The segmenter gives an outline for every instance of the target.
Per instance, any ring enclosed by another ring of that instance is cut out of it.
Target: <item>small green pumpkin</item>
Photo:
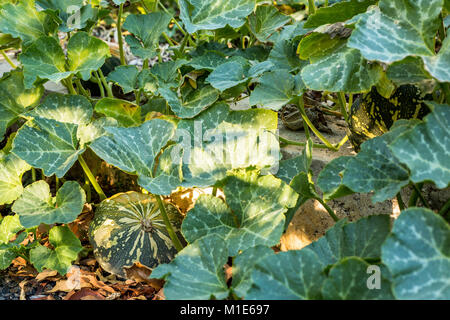
[[[89,238],[94,250],[94,254],[101,267],[108,272],[124,277],[126,277],[124,267],[129,267],[138,262],[152,269],[162,263],[169,263],[174,257],[177,252],[168,234],[156,200],[154,196],[136,192],[120,193],[103,201],[96,210],[95,216],[90,225]],[[182,220],[182,216],[174,206],[166,204],[167,212],[175,230],[180,237],[179,232]]]
[[[419,88],[413,85],[403,85],[396,90],[389,99],[386,98],[379,94],[375,87],[368,93],[358,98],[352,106],[349,119],[349,128],[350,132],[349,137],[352,144],[357,152],[361,144],[365,141],[382,135],[388,131],[397,120],[404,119],[411,119],[415,118],[420,119],[427,115],[430,111],[424,102],[427,97],[423,97]]]

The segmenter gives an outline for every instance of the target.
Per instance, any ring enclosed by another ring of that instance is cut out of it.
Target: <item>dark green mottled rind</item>
[[[132,192],[117,195],[101,203],[96,212],[95,217],[91,223],[89,233],[90,241],[93,246],[95,255],[102,268],[111,273],[126,277],[124,267],[129,267],[138,262],[152,269],[162,263],[169,263],[174,257],[177,252],[168,234],[157,204],[153,196]],[[181,224],[181,216],[174,206],[167,205],[168,215],[177,232]],[[142,229],[141,221],[152,214],[153,230],[147,232]]]
[[[351,109],[349,124],[351,134],[349,136],[352,143],[356,150],[359,150],[361,144],[365,141],[382,135],[388,131],[397,120],[404,119],[421,119],[431,111],[424,102],[425,99],[418,88],[413,85],[403,85],[398,88],[388,100],[379,94],[375,87],[367,94],[357,99]]]

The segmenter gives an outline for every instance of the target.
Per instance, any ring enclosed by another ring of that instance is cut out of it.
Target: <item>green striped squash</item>
[[[94,254],[101,267],[108,272],[125,277],[124,267],[128,267],[138,262],[152,269],[162,263],[169,263],[174,257],[177,252],[168,234],[156,200],[154,196],[136,192],[120,193],[103,201],[96,210],[95,216],[90,225],[89,238],[94,250]],[[167,212],[176,232],[180,235],[179,231],[181,226],[182,216],[174,206],[166,204]]]

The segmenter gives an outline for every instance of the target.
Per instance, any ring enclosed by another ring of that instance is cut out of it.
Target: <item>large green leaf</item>
[[[37,79],[44,79],[58,82],[74,74],[78,75],[84,80],[89,80],[91,76],[91,72],[100,68],[110,54],[108,45],[100,39],[90,36],[85,32],[77,32],[69,41],[67,47],[67,62],[63,51],[57,40],[52,37],[42,37],[32,43],[19,58],[24,66],[25,84],[27,88],[31,88]]]
[[[41,180],[34,183],[26,187],[22,195],[13,205],[12,210],[19,215],[21,224],[26,228],[38,226],[42,223],[46,224],[63,223],[68,223],[73,222],[82,211],[84,204],[86,200],[86,196],[84,191],[77,182],[69,181],[64,183],[62,187],[57,192],[55,198],[52,198],[49,185],[45,181]]]
[[[251,31],[260,42],[266,42],[270,36],[274,33],[280,28],[289,23],[291,19],[289,16],[285,15],[280,12],[273,6],[258,6],[254,14],[250,15],[249,20],[249,26]]]
[[[21,38],[24,44],[27,45],[32,42],[43,36],[46,36],[55,33],[58,26],[53,16],[50,15],[44,12],[39,12],[36,10],[34,0],[22,0],[17,4],[7,3],[0,8],[0,32],[11,35],[17,38]]]
[[[346,196],[354,193],[348,188],[342,184],[343,173],[345,170],[352,157],[344,156],[330,161],[320,173],[318,177],[317,184],[322,191],[323,191],[324,197],[326,201]]]
[[[110,164],[115,166],[122,170],[139,176],[139,183],[151,193],[167,195],[181,183],[181,177],[174,177],[178,184],[160,185],[158,178],[153,172],[156,166],[156,159],[162,150],[173,136],[175,132],[175,126],[170,122],[159,119],[148,121],[139,127],[123,128],[117,128],[111,127],[105,128],[108,134],[97,139],[91,145],[92,150],[101,158]],[[161,172],[173,172],[169,162],[169,168]],[[167,182],[172,180],[168,180],[165,175],[159,178]],[[173,153],[169,150],[168,161]],[[180,161],[177,165],[181,165],[181,158]],[[178,154],[174,153],[174,157]]]
[[[172,300],[204,300],[213,298],[218,299],[225,299],[229,294],[229,290],[225,278],[224,267],[228,258],[228,249],[224,240],[216,235],[212,235],[200,239],[183,249],[170,264],[162,264],[153,270],[151,277],[165,280],[164,293],[167,299]]]
[[[425,68],[429,71],[432,76],[442,82],[450,82],[450,37],[447,37],[444,41],[441,48],[439,52],[436,56],[428,57],[422,57],[425,64]]]
[[[251,274],[254,267],[256,263],[257,263],[265,257],[273,255],[273,249],[263,246],[257,246],[246,250],[240,254],[233,260],[232,276],[232,288],[234,293],[241,298],[245,297],[248,291],[252,285],[251,278]]]
[[[419,208],[413,208],[402,212],[400,216],[395,222],[392,233],[383,245],[382,252],[382,259],[393,274],[393,288],[395,296],[399,299],[414,299],[423,300],[450,299],[449,271],[450,267],[450,228],[444,219],[427,209]]]
[[[51,176],[55,174],[61,179],[77,160],[79,155],[83,153],[84,149],[80,148],[77,133],[78,125],[69,123],[63,123],[52,119],[48,119],[36,117],[20,129],[14,141],[12,152],[32,166],[38,168],[43,169],[46,176]]]
[[[223,103],[218,103],[191,120],[180,120],[177,131],[177,139],[182,140],[178,143],[184,150],[183,173],[184,181],[182,186],[189,187],[194,186],[205,187],[213,185],[218,181],[225,178],[227,170],[256,166],[260,168],[267,168],[276,165],[280,157],[279,144],[274,133],[277,129],[277,114],[271,110],[255,109],[240,111],[230,111],[229,106]]]
[[[266,73],[261,77],[259,85],[253,90],[250,96],[250,106],[259,105],[265,108],[277,111],[290,102],[294,98],[295,80],[294,76],[286,70],[278,70]]]
[[[165,87],[159,89],[159,92],[166,101],[176,115],[181,118],[192,118],[196,116],[203,111],[215,103],[219,98],[219,91],[214,88],[210,86],[204,86],[202,89],[193,90],[188,94],[186,96],[178,97],[177,93],[169,88]]]
[[[450,106],[446,105],[441,105],[434,103],[428,102],[434,111],[426,117],[424,122],[421,122],[402,132],[391,142],[389,146],[395,156],[403,163],[407,165],[411,172],[411,178],[412,182],[432,181],[440,188],[446,188],[450,182],[450,164],[448,160],[450,156]]]
[[[425,69],[423,61],[420,57],[408,57],[400,61],[395,62],[390,65],[387,70],[387,75],[389,79],[400,85],[414,83],[419,83],[431,79],[431,76]]]
[[[349,19],[358,14],[365,12],[369,6],[376,4],[377,0],[349,0],[347,1],[340,1],[330,6],[318,8],[316,12],[308,17],[308,19],[305,24],[305,28],[316,28],[322,25],[326,24],[330,24],[338,22],[343,22]]]
[[[40,245],[30,250],[30,260],[34,267],[41,273],[44,269],[57,270],[61,275],[65,275],[70,270],[73,261],[77,259],[78,253],[82,251],[83,248],[79,239],[72,233],[68,227],[56,226],[51,229],[49,233],[49,242],[54,248],[54,250],[48,248],[44,246]]]
[[[42,118],[51,119],[64,123],[70,123],[80,125],[86,125],[90,123],[93,115],[93,109],[91,104],[88,99],[83,96],[77,95],[67,95],[56,93],[52,93],[45,98],[41,105],[40,105],[31,112],[31,116],[37,116]]]
[[[333,266],[329,272],[327,280],[323,283],[322,292],[323,298],[327,300],[393,300],[394,298],[391,288],[391,282],[384,276],[382,271],[380,277],[380,288],[368,289],[367,281],[370,275],[367,271],[371,265],[360,258],[354,257],[343,259]]]
[[[18,216],[14,215],[15,216],[7,216],[2,219],[0,225],[0,270],[3,270],[9,267],[13,259],[17,258],[17,254],[14,250],[24,239],[24,237],[28,234],[24,232],[22,237],[19,236],[14,242],[10,242],[13,236],[15,236],[17,232],[23,229],[20,223]]]
[[[123,26],[128,31],[134,35],[132,36],[126,36],[126,40],[130,47],[133,54],[144,59],[148,59],[152,58],[157,54],[156,50],[158,46],[160,37],[167,27],[173,16],[163,12],[153,12],[145,15],[140,14],[138,15],[132,14],[128,16]]]
[[[346,257],[350,257],[354,256],[369,260],[376,260],[381,258],[381,246],[389,234],[390,230],[390,220],[389,215],[377,215],[364,218],[352,223],[341,220],[330,229],[327,232],[324,237],[306,247],[305,249],[314,251],[318,256],[324,265],[331,265]]]
[[[141,107],[130,102],[129,101],[112,98],[104,98],[99,100],[95,106],[95,111],[109,117],[116,119],[121,126],[126,127],[137,126],[141,124]]]
[[[0,95],[2,98],[0,102],[0,140],[2,140],[6,130],[13,122],[17,120],[19,116],[25,112],[27,108],[32,107],[38,104],[44,92],[44,88],[41,86],[37,86],[31,89],[26,90],[23,83],[24,77],[22,71],[12,71],[4,75],[0,81]]]
[[[0,152],[0,205],[9,204],[19,198],[23,191],[22,178],[23,173],[24,173],[32,168],[24,161],[18,157],[13,154],[5,154],[2,152]]]
[[[382,73],[381,67],[375,64],[371,65],[365,60],[359,51],[348,47],[344,45],[338,49],[329,54],[317,59],[314,63],[303,68],[301,73],[303,81],[308,88],[313,90],[322,91],[358,93],[368,91],[380,80]]]
[[[91,72],[97,70],[102,67],[105,62],[106,58],[110,56],[110,50],[108,45],[103,41],[90,35],[85,32],[78,32],[70,38],[67,47],[67,57],[68,69],[81,77],[85,81],[89,80],[91,76]]]
[[[409,184],[410,179],[408,170],[398,162],[389,148],[385,137],[377,137],[364,143],[361,148],[361,152],[355,157],[348,161],[343,178],[342,183],[353,191],[365,193],[374,192],[372,199],[373,202],[379,202],[394,198],[400,191],[404,187]]]
[[[96,18],[98,13],[96,9],[93,8],[91,4],[84,5],[83,0],[37,0],[35,5],[51,14],[55,14],[61,21],[59,28],[60,31],[65,32],[70,32],[75,30],[85,28],[89,23],[93,23]]]
[[[64,52],[56,39],[52,37],[41,37],[32,43],[19,57],[20,62],[24,65],[24,74],[25,80],[24,80],[26,88],[32,88],[34,83],[38,79],[43,79],[58,82],[70,76],[72,73],[66,70],[66,62]]]
[[[138,79],[139,71],[137,67],[132,65],[128,66],[119,66],[114,69],[107,77],[108,81],[114,82],[122,87],[124,93],[126,94],[132,92],[138,88]]]
[[[250,68],[250,64],[246,63],[245,59],[242,59],[238,61],[230,61],[223,64],[219,66],[207,77],[206,82],[211,84],[215,88],[222,91],[232,88],[249,81],[248,72]]]
[[[278,254],[273,254],[262,259],[257,263],[251,274],[252,285],[245,298],[251,300],[298,300],[321,299],[321,287],[326,277],[322,271],[325,267],[318,257],[317,254],[310,250],[300,250],[296,251],[282,252]]]
[[[286,184],[272,176],[258,177],[258,172],[251,171],[229,176],[225,182],[224,190],[227,201],[208,195],[204,195],[199,198],[194,208],[189,212],[182,225],[182,232],[188,242],[192,242],[207,235],[216,234],[224,238],[227,244],[230,256],[235,256],[240,251],[259,245],[272,246],[277,244],[283,232],[285,218],[284,214],[288,208],[293,207],[296,203],[298,195]]]
[[[369,60],[376,60],[388,63],[401,60],[408,56],[432,56],[435,54],[434,47],[434,39],[439,26],[439,16],[441,12],[443,0],[417,1],[401,0],[397,1],[385,0],[380,0],[379,5],[380,10],[373,10],[362,16],[359,20],[349,42],[350,47],[360,50],[363,56]]]
[[[191,34],[200,30],[214,30],[222,28],[228,25],[234,28],[240,28],[245,22],[245,18],[255,9],[255,0],[179,0],[180,12],[180,16],[186,27],[187,31]]]

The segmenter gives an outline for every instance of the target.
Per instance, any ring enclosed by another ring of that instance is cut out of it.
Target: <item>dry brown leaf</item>
[[[76,292],[72,292],[67,295],[64,298],[64,300],[105,300],[105,297],[104,297],[98,293],[92,290],[87,288],[84,288]]]
[[[46,269],[45,270],[37,275],[35,279],[39,282],[43,282],[42,281],[47,279],[51,277],[54,277],[58,275],[58,272],[56,270],[52,270]]]
[[[166,300],[164,293],[164,289],[159,290],[155,295],[154,294],[153,300]]]
[[[21,288],[20,294],[20,298],[18,299],[22,300],[26,300],[26,298],[25,287],[28,282],[28,280],[24,280],[19,283],[20,290]]]

